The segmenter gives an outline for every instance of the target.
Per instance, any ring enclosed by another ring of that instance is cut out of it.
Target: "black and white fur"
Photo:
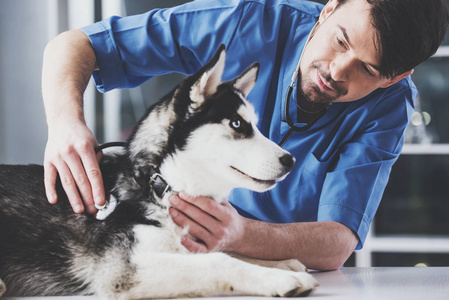
[[[290,296],[307,295],[316,285],[314,278],[304,271],[303,265],[294,260],[280,261],[267,261],[245,258],[238,259],[225,253],[193,254],[188,252],[180,243],[181,236],[188,231],[174,224],[168,214],[168,197],[176,191],[184,191],[191,195],[209,196],[221,202],[233,188],[242,187],[261,192],[271,188],[291,170],[294,160],[291,155],[263,136],[256,127],[257,118],[251,105],[245,98],[255,84],[259,66],[254,64],[232,81],[221,83],[226,51],[222,45],[213,59],[195,74],[189,77],[147,112],[136,128],[122,154],[105,155],[101,163],[106,192],[117,200],[116,207],[103,222],[85,214],[74,214],[60,185],[57,186],[60,201],[54,205],[48,204],[44,190],[42,166],[0,165],[0,279],[0,294],[20,296],[94,294],[107,299],[128,299],[200,296],[219,294],[240,294],[270,296]],[[151,183],[152,170],[157,170],[170,187],[170,191],[162,195]]]

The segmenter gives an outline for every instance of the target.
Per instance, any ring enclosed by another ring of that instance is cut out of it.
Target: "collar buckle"
[[[170,187],[160,173],[157,173],[156,171],[151,175],[150,180],[150,185],[158,196],[162,198],[171,188]]]

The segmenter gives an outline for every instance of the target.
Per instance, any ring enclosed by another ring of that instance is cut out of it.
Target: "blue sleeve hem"
[[[335,205],[328,204],[324,205],[320,205],[319,212],[317,220],[318,222],[329,221],[334,221],[342,224],[346,226],[352,230],[357,234],[359,241],[356,247],[356,251],[362,249],[369,230],[370,225],[371,221],[364,215],[350,208],[340,205]]]
[[[121,64],[121,60],[114,41],[113,36],[112,29],[107,27],[108,22],[100,22],[81,28],[81,29],[89,38],[96,55],[97,64],[99,68],[99,70],[93,72],[93,77],[98,90],[103,93],[111,90],[115,88],[123,86],[124,78],[124,72]]]

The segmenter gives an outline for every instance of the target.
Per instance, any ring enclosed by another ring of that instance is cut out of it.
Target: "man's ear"
[[[414,69],[411,70],[403,73],[399,75],[397,75],[389,79],[388,80],[385,84],[380,87],[382,88],[386,88],[396,83],[406,77],[414,73]]]
[[[319,17],[319,21],[317,21],[321,24],[334,12],[337,6],[339,1],[337,0],[329,0],[322,10]]]
[[[194,83],[192,87],[190,92],[190,96],[192,103],[192,107],[195,109],[201,106],[206,98],[212,95],[217,91],[217,87],[221,84],[222,74],[223,74],[226,55],[225,46],[221,45],[213,58],[202,68],[194,75],[200,75],[199,79]]]

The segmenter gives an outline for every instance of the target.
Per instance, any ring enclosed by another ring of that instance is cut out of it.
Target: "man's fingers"
[[[211,238],[211,234],[210,233],[207,229],[196,222],[182,212],[174,208],[170,208],[169,213],[175,223],[184,228],[188,226],[188,231],[191,235],[200,240],[205,241],[209,240]]]
[[[82,143],[80,146],[67,149],[64,153],[63,158],[72,174],[75,183],[79,193],[88,213],[94,213],[98,210],[95,207],[95,203],[102,206],[105,202],[105,193],[101,173],[95,152],[93,147],[91,147],[89,143]],[[78,197],[72,200],[78,202]],[[71,202],[71,196],[68,195]]]
[[[88,180],[90,188],[90,197],[92,197],[92,205],[96,204],[101,206],[105,204],[105,194],[102,175],[98,162],[99,159],[101,159],[101,155],[95,155],[94,150],[88,154],[82,157],[82,160],[84,167]]]
[[[190,218],[203,227],[207,228],[211,228],[213,226],[217,226],[214,224],[220,222],[212,216],[206,211],[202,210],[201,207],[197,206],[194,204],[188,202],[176,195],[172,195],[169,200],[170,204],[179,211]]]
[[[170,210],[170,215],[175,223],[182,227],[188,227],[189,234],[203,242],[208,252],[220,249],[225,238],[230,230],[219,220],[209,214],[209,211],[204,211],[196,205],[197,203],[201,207],[210,208],[210,205],[221,205],[208,198],[202,197],[198,197],[189,202],[173,194],[169,199],[172,206]],[[192,249],[188,248],[191,251],[197,252],[201,250],[192,250],[193,248],[202,247],[201,245],[192,246],[190,242],[189,244]],[[210,209],[214,210],[215,208]]]
[[[58,171],[61,183],[64,190],[75,213],[80,213],[84,211],[84,206],[79,194],[76,184],[68,167],[63,161],[58,167]]]
[[[44,164],[45,168],[44,169],[44,184],[48,201],[52,204],[56,203],[58,199],[55,187],[57,176],[57,171],[55,167],[51,164]]]
[[[232,221],[232,216],[231,212],[235,209],[226,201],[219,203],[212,199],[207,197],[193,197],[183,192],[179,192],[179,202],[184,205],[179,205],[178,208],[203,226],[217,238],[220,239],[227,234],[226,228]],[[190,207],[186,212],[185,207]]]
[[[80,153],[80,151],[75,151],[75,150],[66,152],[64,157],[63,157],[72,175],[73,180],[76,188],[79,194],[77,198],[72,201],[78,202],[79,197],[84,204],[88,213],[94,213],[96,212],[90,179],[87,174],[82,159],[87,155],[85,152],[88,150],[81,149],[84,153]],[[93,158],[94,163],[97,164],[94,152],[93,154],[92,152],[91,159]],[[69,200],[72,203],[71,195],[68,194]],[[96,173],[99,173],[99,167],[96,167]],[[67,183],[71,184],[70,179],[69,181],[66,177]],[[89,158],[84,160],[89,161]],[[91,151],[93,152],[93,148]]]
[[[78,192],[75,182],[69,169],[66,164],[62,161],[60,161],[57,166],[52,164],[44,164],[46,165],[44,173],[44,181],[47,197],[49,202],[53,204],[57,202],[58,199],[56,189],[55,187],[56,183],[57,174],[59,173],[61,184],[64,190],[75,213],[80,213],[84,211],[84,207]]]
[[[193,240],[187,236],[183,236],[181,239],[181,244],[189,251],[195,253],[208,253],[209,251],[209,249],[204,244]]]
[[[202,211],[206,212],[215,219],[222,221],[226,220],[227,214],[227,207],[224,206],[212,199],[207,197],[194,197],[189,195],[182,191],[179,194],[179,198],[187,202],[192,204],[196,207],[200,208]]]

